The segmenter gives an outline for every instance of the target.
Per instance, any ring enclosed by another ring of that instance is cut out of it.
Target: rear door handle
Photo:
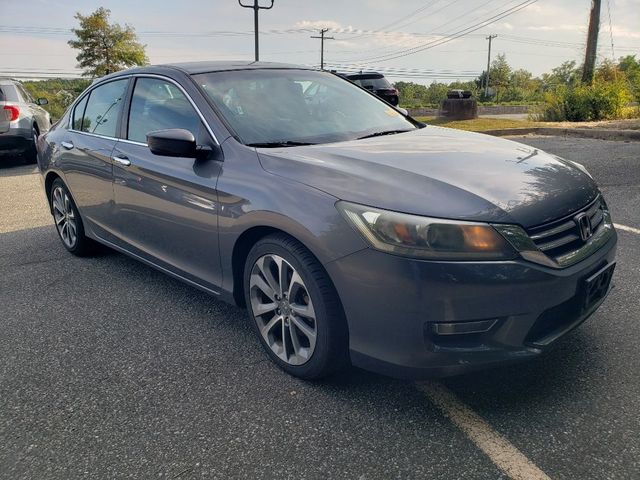
[[[117,156],[115,155],[111,157],[114,162],[120,165],[125,166],[130,166],[131,162],[127,157],[123,156]]]
[[[74,148],[74,144],[72,142],[62,141],[61,144],[65,149],[70,150]]]

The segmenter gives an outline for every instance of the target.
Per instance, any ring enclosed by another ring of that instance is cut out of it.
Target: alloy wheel
[[[56,227],[61,238],[68,249],[73,249],[77,242],[77,224],[75,214],[69,197],[62,187],[58,186],[54,188],[52,195],[52,203],[54,216]]]
[[[250,275],[250,299],[252,311],[260,333],[272,352],[282,360],[291,365],[301,365],[307,362],[313,354],[316,345],[317,333],[316,315],[309,292],[302,278],[292,265],[283,258],[273,253],[261,257],[255,262]]]

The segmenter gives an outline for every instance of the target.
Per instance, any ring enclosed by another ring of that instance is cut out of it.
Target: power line
[[[512,15],[525,8],[537,2],[539,0],[527,0],[517,5],[499,13],[485,20],[446,36],[418,46],[396,52],[396,53],[373,57],[363,60],[364,61],[386,61],[414,54],[449,42],[465,36],[508,16]]]
[[[611,13],[610,0],[607,0],[607,7],[609,23],[609,28],[611,44],[612,58],[612,59],[615,63],[615,53],[614,42],[612,24],[612,18]]]

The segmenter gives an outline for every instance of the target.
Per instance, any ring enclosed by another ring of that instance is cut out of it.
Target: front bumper
[[[590,257],[570,267],[558,270],[521,260],[497,262],[443,262],[415,260],[366,249],[327,264],[326,268],[338,291],[348,320],[351,361],[356,366],[400,378],[416,378],[453,375],[502,363],[527,359],[539,355],[548,346],[588,318],[604,299],[583,310],[581,299],[585,279],[614,261],[617,239],[615,233],[608,242]],[[490,325],[491,329],[482,333],[441,335],[462,322],[479,322],[466,325]],[[444,329],[435,327],[436,324],[447,324]]]

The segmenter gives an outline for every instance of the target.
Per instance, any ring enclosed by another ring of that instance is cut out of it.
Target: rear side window
[[[172,83],[158,79],[141,77],[137,79],[132,97],[129,115],[127,139],[138,142],[146,143],[146,135],[151,131],[177,128],[189,130],[197,138],[200,127],[200,119],[190,102],[180,90]]]
[[[116,131],[118,119],[121,112],[126,90],[128,79],[122,79],[105,84],[98,87],[91,91],[84,113],[83,118],[81,131],[91,133],[112,137],[116,137]]]
[[[77,104],[74,110],[72,118],[72,129],[75,130],[82,131],[82,125],[85,109],[87,104],[88,94]]]
[[[363,77],[359,77],[351,79],[354,83],[364,88],[371,89],[388,89],[392,87],[386,78],[381,76],[367,76]]]

